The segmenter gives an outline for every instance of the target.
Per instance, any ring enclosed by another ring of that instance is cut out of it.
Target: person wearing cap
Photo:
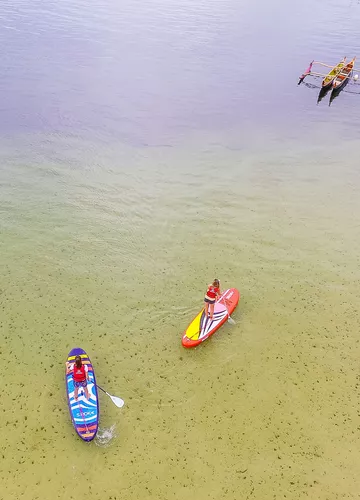
[[[210,321],[211,320],[213,319],[214,311],[214,306],[217,298],[221,295],[220,288],[220,283],[218,279],[214,279],[213,283],[208,285],[208,287],[204,298],[205,306],[204,311],[205,309],[205,315],[210,317]]]

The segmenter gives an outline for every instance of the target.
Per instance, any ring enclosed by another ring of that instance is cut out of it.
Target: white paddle
[[[228,321],[231,325],[235,325],[236,324],[235,320],[232,319],[234,318],[231,318],[230,314],[228,317]]]
[[[111,395],[103,389],[103,388],[96,384],[97,387],[107,395],[110,397],[113,402],[118,408],[122,408],[123,407],[125,403],[124,402],[121,398],[114,396]]]

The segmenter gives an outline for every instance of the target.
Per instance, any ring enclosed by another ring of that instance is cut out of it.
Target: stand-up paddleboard
[[[182,338],[182,345],[187,348],[196,346],[208,338],[218,330],[228,319],[238,304],[240,297],[239,291],[233,287],[225,291],[215,303],[213,319],[205,316],[204,309],[199,313],[187,328]]]
[[[66,368],[66,384],[68,404],[72,421],[77,434],[85,441],[89,441],[93,440],[98,430],[99,414],[99,403],[95,376],[92,364],[88,356],[84,350],[80,348],[75,348],[70,351],[67,359]],[[74,384],[72,374],[76,355],[81,355],[82,363],[88,367],[89,380],[87,384],[87,388],[89,393],[89,401],[86,397],[83,388],[80,387],[78,393],[78,401],[75,401],[74,394]]]

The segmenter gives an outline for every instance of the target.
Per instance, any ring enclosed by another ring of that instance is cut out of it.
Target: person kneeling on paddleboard
[[[88,367],[82,364],[81,358],[78,354],[75,358],[75,364],[68,364],[68,372],[72,370],[72,374],[74,383],[74,397],[77,402],[78,398],[78,392],[80,387],[84,388],[84,392],[87,399],[89,399],[89,394],[87,386],[87,381],[89,380],[88,371]]]
[[[205,304],[205,315],[210,317],[211,321],[213,319],[214,311],[214,306],[217,298],[221,295],[220,288],[220,283],[218,279],[214,279],[213,283],[208,285],[204,300]],[[210,307],[210,314],[209,311],[209,305]]]

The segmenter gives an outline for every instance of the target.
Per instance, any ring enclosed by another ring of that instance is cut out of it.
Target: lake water
[[[52,1],[4,0],[0,7],[0,39],[2,47],[0,146],[0,327],[2,360],[0,500],[92,499],[239,500],[359,498],[359,417],[360,209],[359,138],[360,84],[349,84],[329,108],[328,96],[317,105],[318,89],[296,83],[312,59],[335,64],[344,56],[360,58],[360,3],[353,0],[248,2],[136,0]],[[87,445],[76,436],[68,414],[63,368],[68,351],[76,346],[84,348],[92,359],[99,384],[111,394],[124,398],[126,406],[119,411],[104,394],[100,394],[101,421],[98,439]],[[228,324],[196,350],[184,350],[181,345],[182,332],[201,308],[206,285],[217,276],[225,287],[236,286],[242,295],[232,326]]]

